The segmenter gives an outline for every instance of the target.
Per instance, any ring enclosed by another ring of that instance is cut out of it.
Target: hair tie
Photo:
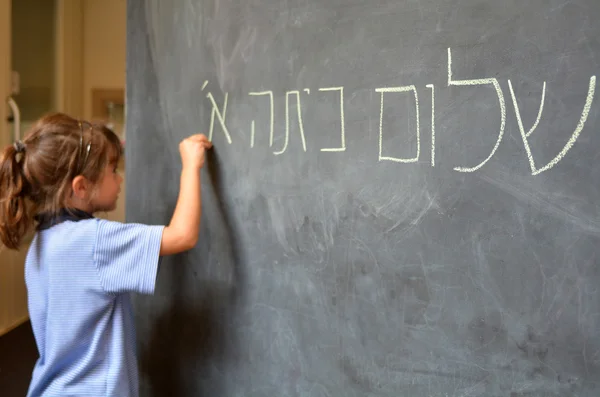
[[[17,153],[21,153],[25,152],[26,147],[24,143],[23,142],[19,140],[20,141],[16,141],[13,145]]]

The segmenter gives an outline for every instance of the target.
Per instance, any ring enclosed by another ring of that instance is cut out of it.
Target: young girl
[[[40,357],[34,368],[28,396],[138,396],[138,384],[134,323],[129,292],[153,294],[160,256],[182,252],[195,246],[198,238],[201,209],[200,170],[204,163],[206,150],[213,146],[203,134],[194,135],[182,141],[179,146],[182,163],[179,198],[169,226],[117,223],[93,217],[94,212],[114,210],[123,178],[116,172],[122,149],[119,138],[106,127],[76,120],[61,113],[47,115],[38,121],[23,140],[5,148],[0,158],[0,241],[9,249],[19,249],[24,237],[35,227],[35,233],[26,258],[25,269],[29,314]]]

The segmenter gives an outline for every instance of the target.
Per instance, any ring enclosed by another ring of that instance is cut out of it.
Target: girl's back
[[[91,395],[100,396],[136,396],[138,391],[133,316],[128,292],[153,293],[158,264],[162,227],[119,223],[82,216],[81,219],[68,220],[36,233],[27,255],[25,279],[27,284],[30,316],[40,355],[33,373],[29,395],[37,396],[43,393],[71,396]]]
[[[35,227],[35,235],[27,255],[25,267],[29,314],[40,356],[34,368],[28,396],[110,396],[133,397],[138,395],[138,377],[134,320],[129,292],[152,294],[154,290],[160,257],[186,251],[197,243],[201,213],[201,194],[200,171],[204,163],[204,152],[212,146],[204,134],[193,135],[179,144],[183,164],[179,198],[169,226],[158,225],[128,224],[93,218],[96,211],[111,211],[115,209],[122,180],[116,169],[123,149],[120,140],[110,129],[57,113],[42,117],[31,129],[23,140],[5,148],[0,154],[0,240],[6,248],[18,250],[25,236]]]

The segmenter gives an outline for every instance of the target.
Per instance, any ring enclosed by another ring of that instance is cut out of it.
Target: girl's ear
[[[72,190],[74,195],[81,200],[85,200],[89,195],[89,186],[88,182],[84,176],[78,175],[73,179],[72,184]]]

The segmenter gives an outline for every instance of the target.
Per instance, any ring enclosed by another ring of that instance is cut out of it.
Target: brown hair
[[[65,208],[65,202],[71,192],[71,183],[76,176],[81,175],[94,185],[99,181],[108,162],[118,162],[122,153],[121,143],[117,135],[106,126],[80,121],[62,113],[51,113],[38,120],[28,132],[22,141],[6,147],[0,154],[0,240],[8,249],[18,249],[24,237],[35,223],[35,216],[41,214],[57,214],[61,208]]]

